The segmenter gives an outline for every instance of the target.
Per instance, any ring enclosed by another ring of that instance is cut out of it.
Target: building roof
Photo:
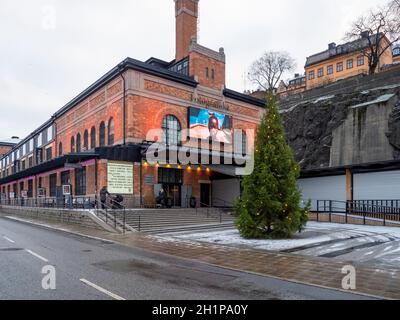
[[[10,139],[11,140],[6,140],[0,141],[0,146],[13,147],[21,140],[16,141],[12,142],[14,141]]]
[[[308,57],[306,63],[305,68],[310,66],[330,59],[334,57],[355,52],[359,51],[368,47],[369,43],[368,37],[362,35],[359,39],[339,45],[332,43],[329,46],[328,50],[318,53]],[[373,43],[377,42],[376,41],[376,34],[369,37]]]

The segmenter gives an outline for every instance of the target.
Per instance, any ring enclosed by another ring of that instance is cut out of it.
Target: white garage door
[[[400,171],[388,171],[386,172],[369,173],[361,174],[354,174],[354,200],[400,200]]]
[[[297,182],[302,192],[302,199],[305,201],[312,200],[312,209],[316,210],[316,200],[333,200],[342,202],[346,202],[346,176],[337,176],[321,177],[305,179],[301,179]]]
[[[229,179],[227,180],[216,180],[212,182],[212,202],[213,206],[222,207],[229,207],[233,206],[234,202],[240,195],[240,179]]]

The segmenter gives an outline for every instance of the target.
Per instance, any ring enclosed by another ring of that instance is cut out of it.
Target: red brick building
[[[151,163],[145,153],[154,142],[160,143],[167,153],[187,145],[187,152],[200,158],[203,151],[209,151],[214,158],[221,159],[224,153],[232,155],[234,150],[233,129],[256,129],[264,109],[262,101],[225,88],[225,54],[222,48],[215,52],[197,43],[198,0],[175,0],[176,26],[176,58],[170,62],[151,58],[145,62],[127,58],[53,115],[50,119],[0,159],[0,190],[3,199],[48,197],[60,200],[69,189],[62,187],[70,185],[72,196],[95,196],[104,185],[113,194],[124,194],[127,206],[152,204],[161,187],[165,189],[174,206],[188,207],[188,199],[195,197],[197,204],[216,205],[230,202],[237,195],[239,187],[238,179],[232,174],[235,163],[222,160],[221,165],[173,161],[170,154],[165,162]],[[254,139],[249,130],[247,136],[243,136],[242,146],[250,154]],[[191,131],[203,142],[201,149],[197,140],[192,141]],[[153,130],[160,130],[160,135],[148,135]]]

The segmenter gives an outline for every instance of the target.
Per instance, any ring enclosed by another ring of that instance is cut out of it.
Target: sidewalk
[[[344,265],[328,259],[302,256],[249,249],[244,249],[187,241],[172,241],[158,237],[146,235],[138,233],[121,235],[63,224],[44,223],[33,220],[23,219],[27,222],[44,224],[48,227],[59,229],[64,232],[70,232],[86,236],[104,239],[130,247],[142,249],[154,252],[197,261],[216,266],[286,280],[293,282],[318,286],[342,291],[342,280],[345,275],[341,273]],[[371,269],[364,267],[357,267],[357,290],[353,292],[391,299],[400,299],[400,270]]]

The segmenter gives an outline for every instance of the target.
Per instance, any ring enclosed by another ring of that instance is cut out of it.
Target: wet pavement
[[[296,283],[308,284],[325,288],[331,288],[343,291],[342,282],[344,275],[342,271],[344,266],[348,265],[348,261],[338,261],[332,258],[302,255],[298,253],[273,252],[202,243],[187,240],[175,241],[153,236],[149,236],[138,233],[124,235],[110,234],[105,232],[58,224],[54,226],[92,236],[104,238],[132,248],[141,249],[151,252],[190,260],[224,268],[285,280]],[[365,263],[359,263],[356,267],[357,275],[356,292],[364,294],[392,299],[400,299],[400,270],[381,265],[380,267],[372,267]],[[371,249],[366,247],[364,249]]]

